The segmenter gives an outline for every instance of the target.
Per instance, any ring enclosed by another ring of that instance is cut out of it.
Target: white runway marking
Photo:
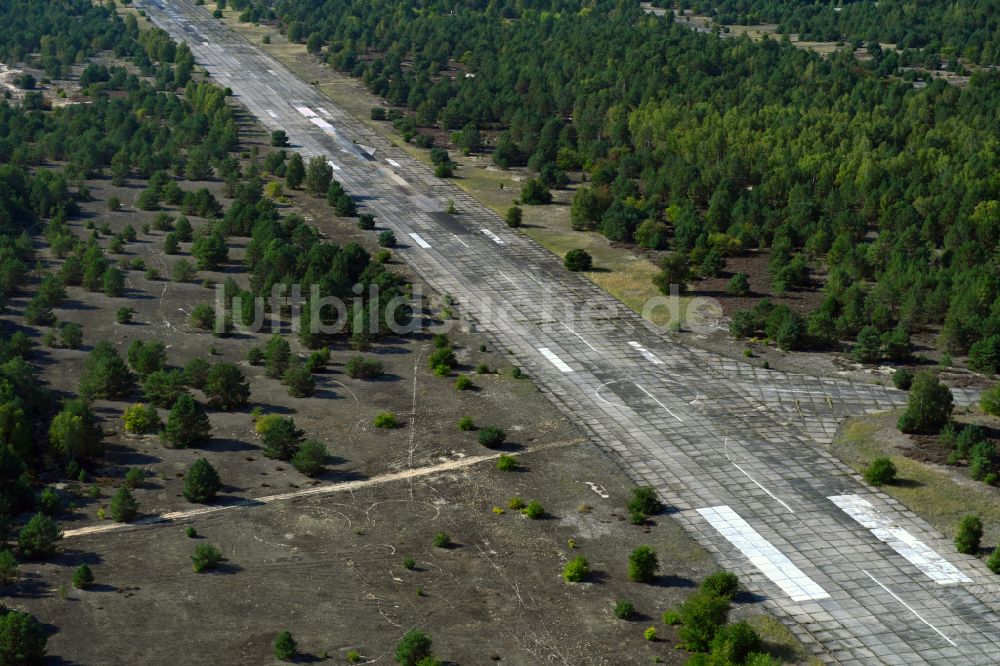
[[[628,341],[628,345],[634,348],[644,357],[655,365],[664,365],[663,361],[639,343],[635,341]]]
[[[491,231],[487,229],[481,229],[481,231],[497,244],[502,245],[505,243],[503,241]]]
[[[327,110],[322,107],[317,107],[317,110],[322,114],[327,116],[331,115]]]
[[[830,596],[821,586],[807,576],[769,541],[762,536],[733,510],[727,505],[698,509],[698,513],[746,557],[755,566],[793,600],[798,602],[824,599]]]
[[[515,282],[505,274],[503,272],[499,272],[499,276],[500,275],[514,286],[519,290],[526,293],[524,289],[522,288]]]
[[[273,70],[271,69],[267,69],[268,73],[274,76],[277,76],[277,73]]]
[[[326,121],[318,117],[314,116],[309,118],[310,122],[319,127],[325,131],[329,133],[335,133],[335,129]]]
[[[891,590],[872,576],[869,572],[862,570],[862,572],[889,594],[897,601],[910,611],[915,617],[933,630],[953,647],[958,647],[955,643],[938,629],[924,618]]]
[[[428,249],[432,246],[428,243],[421,237],[416,233],[409,233],[409,235],[421,248]]]
[[[248,72],[248,73],[253,79],[257,79],[257,76],[252,72]]]
[[[266,85],[267,89],[272,93],[276,95],[277,94],[275,90],[268,85]]]
[[[390,158],[386,158],[386,162],[392,166],[396,168],[400,168],[400,164],[394,160]]]
[[[564,373],[572,373],[573,369],[547,348],[542,347],[537,350],[558,369]]]
[[[930,578],[941,585],[971,583],[972,580],[930,547],[896,524],[887,516],[876,509],[871,503],[857,495],[832,496],[828,498],[853,519],[872,532],[876,538],[885,543]]]
[[[591,345],[588,341],[581,336],[574,330],[570,327],[564,323],[560,322],[562,326],[571,332],[571,333],[578,338],[592,350],[595,352],[599,351]]]
[[[794,514],[794,512],[789,505],[772,493],[772,492],[762,485],[751,476],[737,463],[730,461],[734,466],[759,488],[769,496],[780,504],[791,513]]]
[[[336,164],[332,161],[328,160],[328,164],[332,169],[337,171],[341,170],[341,167]]]
[[[278,115],[272,110],[267,110],[267,112],[273,119],[277,119],[278,117]]]
[[[295,108],[300,114],[309,118],[313,118],[317,115],[308,107],[295,106]]]
[[[684,422],[681,418],[675,414],[661,402],[650,393],[644,388],[636,383],[635,385],[663,409],[679,422]]]
[[[451,234],[457,241],[467,248],[471,247],[463,241],[462,241],[460,237],[455,234]]]

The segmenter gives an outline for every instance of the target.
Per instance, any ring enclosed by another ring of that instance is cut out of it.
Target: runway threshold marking
[[[698,513],[715,529],[745,556],[751,563],[794,601],[800,602],[824,599],[831,597],[821,586],[805,574],[768,540],[762,536],[728,505],[697,509]]]
[[[538,349],[539,353],[552,363],[557,369],[564,373],[570,373],[574,372],[572,368],[562,360],[548,348],[543,347]]]
[[[400,168],[401,166],[399,163],[394,160],[390,158],[386,158],[386,162],[392,166],[396,168]]]
[[[409,233],[409,236],[422,248],[426,249],[430,249],[431,245],[428,243],[420,236],[416,233]]]
[[[298,106],[293,107],[302,115],[308,118],[312,118],[317,117],[315,113],[308,107]]]
[[[637,341],[628,341],[627,344],[633,348],[649,361],[656,365],[663,365],[664,363],[661,359],[644,347]]]
[[[885,585],[878,580],[866,570],[862,570],[863,573],[908,610],[919,620],[933,630],[953,647],[958,647],[956,643],[943,633],[939,629],[924,618],[919,613]]]
[[[485,229],[481,229],[482,234],[483,233],[497,244],[502,245],[504,244],[504,241],[499,238],[496,234],[489,230],[484,228]]]
[[[886,544],[930,578],[941,585],[948,585],[973,582],[969,577],[927,545],[915,537],[907,530],[899,526],[868,501],[855,494],[830,496],[828,499],[874,535],[878,539]]]

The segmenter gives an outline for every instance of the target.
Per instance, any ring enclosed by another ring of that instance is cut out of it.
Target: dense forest
[[[244,267],[250,274],[250,291],[240,291],[232,279],[226,281],[226,294],[245,304],[241,316],[252,321],[259,312],[255,297],[268,295],[276,283],[317,285],[321,295],[353,295],[352,285],[379,283],[384,302],[401,293],[399,279],[357,245],[338,246],[320,241],[317,231],[297,215],[280,215],[273,201],[263,196],[263,172],[255,159],[245,166],[235,153],[240,143],[236,118],[223,90],[206,81],[192,81],[193,61],[189,50],[155,29],[139,32],[135,19],[86,2],[45,3],[25,2],[4,5],[0,19],[43,9],[48,33],[39,39],[32,32],[7,36],[8,56],[68,76],[75,70],[88,101],[51,108],[40,91],[18,103],[0,102],[0,306],[14,310],[23,304],[23,326],[6,326],[0,333],[0,537],[27,511],[42,510],[21,532],[24,557],[46,556],[48,549],[33,551],[23,537],[42,528],[54,540],[52,489],[42,488],[42,479],[64,478],[82,482],[102,452],[103,429],[91,404],[94,399],[123,399],[141,391],[148,402],[170,408],[192,386],[202,387],[210,364],[200,360],[199,368],[169,369],[163,343],[130,348],[127,361],[108,343],[97,343],[85,361],[77,396],[52,394],[38,379],[39,333],[44,344],[80,348],[83,332],[78,324],[58,322],[53,310],[73,298],[73,288],[124,297],[127,270],[142,270],[135,263],[114,258],[137,234],[131,226],[102,245],[97,227],[82,239],[68,223],[91,197],[86,181],[105,178],[118,187],[135,180],[146,185],[135,201],[138,208],[153,211],[173,205],[182,213],[178,218],[162,211],[157,218],[157,229],[166,231],[165,252],[175,254],[178,241],[191,242],[193,262],[177,261],[186,270],[173,278],[191,280],[199,269],[215,269],[227,262],[230,236],[249,236]],[[346,213],[356,214],[355,206],[323,160],[303,167],[295,154],[307,185]],[[228,208],[205,188],[185,190],[179,183],[216,177],[224,180]],[[117,63],[131,62],[139,76],[121,64],[107,66],[86,62],[96,45],[114,50]],[[264,164],[265,171],[284,174],[287,169],[283,150]],[[350,317],[367,324],[367,300],[360,300]],[[217,335],[229,335],[234,322],[209,322]],[[360,330],[352,342],[362,349],[372,334]],[[302,333],[304,345],[321,346],[324,338]],[[390,313],[400,320],[410,316],[405,306]],[[204,218],[205,222],[195,229],[185,215]],[[118,320],[128,322],[129,307],[118,310]],[[63,45],[44,56],[47,41]],[[121,204],[113,198],[107,208],[117,210]],[[329,325],[332,314],[316,314]],[[301,375],[300,365],[288,369]]]
[[[943,61],[959,56],[966,64],[995,65],[1000,63],[1000,4],[995,0],[961,0],[957,2],[910,2],[902,0],[845,0],[841,2],[788,0],[696,0],[681,4],[724,24],[745,24],[776,23],[783,34],[798,34],[802,40],[823,41],[855,41],[891,43],[900,49],[918,49]],[[672,7],[674,3],[662,2],[658,5]]]
[[[355,1],[281,0],[269,7],[237,0],[247,18],[276,15],[291,39],[301,41],[333,67],[359,77],[369,89],[409,114],[396,122],[449,129],[463,148],[480,149],[481,130],[490,130],[492,158],[499,166],[526,165],[538,171],[545,187],[560,186],[569,171],[583,168],[589,181],[573,201],[573,226],[597,229],[612,239],[673,251],[660,282],[683,281],[690,273],[717,274],[727,254],[757,247],[771,248],[771,275],[777,291],[802,289],[818,267],[828,268],[823,305],[806,320],[779,308],[777,315],[742,317],[739,333],[784,329],[784,347],[825,346],[856,335],[867,325],[908,342],[911,331],[941,324],[940,344],[954,353],[966,353],[977,340],[1000,333],[1000,303],[995,265],[1000,229],[996,107],[1000,100],[1000,76],[990,71],[976,74],[966,89],[935,82],[919,88],[897,76],[897,56],[874,49],[872,58],[860,64],[847,48],[826,58],[776,40],[718,39],[644,13],[636,2],[550,0],[410,3],[402,0]]]

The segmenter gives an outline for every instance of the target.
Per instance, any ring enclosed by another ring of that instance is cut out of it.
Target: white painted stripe
[[[505,274],[503,272],[499,272],[500,275],[514,286],[519,290],[524,293],[526,291],[522,288],[515,282]]]
[[[481,231],[497,244],[503,245],[505,241],[503,241],[491,231],[487,229],[481,229]]]
[[[599,351],[595,348],[585,339],[569,326],[562,322],[560,322],[562,326],[569,330],[572,334],[578,338],[592,350],[597,352]]]
[[[277,76],[277,74],[274,70],[270,69],[267,69],[268,73],[269,73],[272,75]]]
[[[868,571],[862,570],[862,572],[889,594],[897,601],[905,607],[919,620],[933,630],[953,647],[957,647],[957,645],[937,628],[925,619],[890,589],[872,576]]]
[[[208,41],[204,41],[202,42],[203,46],[210,46],[209,42]]]
[[[428,249],[432,246],[428,243],[421,237],[416,233],[410,233],[409,235],[421,248]]]
[[[277,94],[275,90],[268,85],[265,84],[265,85],[270,92],[276,95]]]
[[[317,107],[317,110],[322,114],[327,116],[331,115],[327,110],[322,107]]]
[[[829,594],[818,584],[805,574],[769,541],[763,537],[733,510],[727,505],[698,509],[699,514],[746,557],[755,566],[794,601],[801,602],[829,598]]]
[[[640,385],[636,383],[635,385],[663,409],[679,422],[684,422],[681,418],[675,414],[661,402],[656,398],[648,391]]]
[[[467,248],[471,247],[463,241],[462,241],[460,237],[453,233],[454,234],[451,234],[457,241]]]
[[[573,369],[547,348],[542,347],[537,350],[558,369],[564,373],[572,373]]]
[[[649,361],[656,365],[662,365],[665,363],[651,352],[636,341],[628,341],[628,345],[635,349]]]
[[[916,538],[909,532],[895,523],[866,500],[855,494],[828,497],[828,499],[863,526],[871,531],[876,538],[885,543],[930,578],[941,585],[971,583],[972,580],[930,547]]]
[[[400,164],[394,160],[390,158],[386,158],[386,162],[392,166],[398,168],[400,168]]]
[[[277,119],[278,117],[276,113],[272,110],[267,110],[267,112],[272,118]]]
[[[252,72],[248,72],[248,73],[253,79],[257,79],[257,76]]]
[[[318,117],[309,117],[310,122],[319,127],[325,131],[331,133],[335,133],[334,128],[326,121]]]
[[[794,512],[789,505],[775,495],[769,490],[761,484],[748,473],[738,464],[732,461],[730,461],[734,466],[750,480],[761,490],[773,499],[779,503],[787,510],[794,515]]]
[[[328,164],[333,170],[337,171],[341,170],[341,167],[336,164],[332,161],[328,160]]]
[[[298,112],[304,116],[311,118],[316,117],[316,114],[308,107],[296,106],[295,108]]]

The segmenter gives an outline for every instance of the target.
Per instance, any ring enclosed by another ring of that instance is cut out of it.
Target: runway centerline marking
[[[578,338],[592,350],[595,352],[598,352],[598,350],[592,346],[589,342],[570,327],[564,323],[560,322],[561,325],[568,330],[575,336]]]
[[[453,233],[451,235],[460,243],[467,248],[471,247],[463,241],[462,241],[460,237]]]
[[[428,243],[421,237],[416,233],[409,233],[409,236],[422,248],[426,249],[430,249],[431,245]]]
[[[386,158],[386,162],[392,166],[396,168],[401,168],[401,165],[396,161],[390,158]]]
[[[515,282],[505,274],[502,272],[498,272],[501,276],[509,282],[519,290],[524,293],[526,293],[524,289],[522,288]]]
[[[661,359],[644,347],[637,341],[628,341],[627,344],[633,348],[649,361],[656,365],[663,365],[664,363]]]
[[[562,360],[548,348],[542,347],[537,350],[558,369],[564,373],[570,373],[574,372],[572,368]]]
[[[268,115],[274,119],[276,119],[279,117],[278,116],[274,111],[269,109],[270,110],[267,110]]]
[[[679,422],[683,422],[683,419],[676,415],[672,411],[656,398],[647,390],[637,383],[634,384],[644,393],[655,402],[663,409]]]
[[[487,229],[481,229],[481,232],[488,236],[492,240],[499,245],[503,245],[504,241],[502,240],[495,234],[491,231]]]
[[[906,530],[895,523],[868,501],[855,494],[827,497],[831,501],[853,519],[867,529],[878,539],[886,544],[930,578],[941,585],[948,585],[973,582],[970,578],[933,549]]]
[[[697,509],[700,515],[727,540],[741,552],[750,562],[793,600],[799,602],[825,599],[831,597],[821,586],[810,578],[769,541],[761,535],[731,508],[727,505]]]
[[[875,578],[867,571],[862,569],[862,572],[908,610],[919,620],[933,630],[953,647],[958,647],[956,643],[943,633],[936,627],[924,618],[914,609],[886,586]]]

